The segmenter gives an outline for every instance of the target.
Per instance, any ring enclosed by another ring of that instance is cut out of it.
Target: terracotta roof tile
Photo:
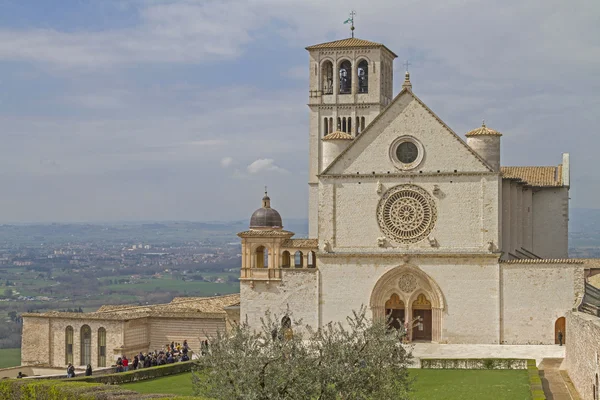
[[[318,239],[290,239],[283,241],[281,247],[286,248],[308,248],[317,249],[318,247]]]
[[[354,138],[353,136],[347,133],[339,131],[335,131],[326,135],[326,136],[321,139],[324,140],[353,140]]]
[[[545,166],[523,167],[501,167],[501,171],[504,178],[511,179],[518,179],[531,186],[538,187],[559,187],[563,186],[562,177],[562,165],[557,166]]]
[[[502,136],[502,134],[501,133],[497,131],[487,127],[484,123],[482,126],[473,130],[469,131],[466,135],[467,137],[478,136]]]
[[[383,47],[388,51],[395,57],[397,57],[397,55],[384,45],[380,43],[370,41],[356,38],[346,38],[348,39],[343,39],[314,45],[306,47],[306,50],[330,49],[337,48],[379,48]]]

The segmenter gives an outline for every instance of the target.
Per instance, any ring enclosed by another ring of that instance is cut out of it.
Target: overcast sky
[[[356,9],[356,37],[382,42],[399,55],[395,67],[395,93],[400,90],[404,60],[410,59],[413,91],[459,135],[480,125],[483,117],[491,128],[502,131],[502,165],[558,165],[563,151],[572,153],[572,207],[600,208],[600,173],[597,162],[600,146],[600,6],[599,0],[404,1],[394,0],[172,0],[0,0],[0,222],[179,220],[226,220],[246,218],[259,206],[264,184],[268,185],[274,207],[287,219],[307,216],[308,114],[307,45],[349,37],[348,25],[343,24],[351,8]]]

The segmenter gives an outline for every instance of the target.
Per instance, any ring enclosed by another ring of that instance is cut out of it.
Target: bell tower
[[[318,176],[326,166],[323,159],[323,138],[330,134],[340,132],[350,135],[352,140],[360,135],[373,119],[393,100],[393,61],[398,56],[382,44],[352,37],[347,39],[314,45],[306,48],[309,53],[309,107],[310,111],[309,142],[309,238],[316,238],[318,230]],[[350,145],[351,140],[346,140],[344,146]]]

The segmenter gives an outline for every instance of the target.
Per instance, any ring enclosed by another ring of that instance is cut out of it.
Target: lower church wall
[[[200,353],[200,342],[216,335],[217,331],[225,332],[226,328],[225,321],[225,316],[222,318],[160,318],[154,317],[149,320],[149,351],[164,350],[166,345],[172,342],[183,343],[186,339],[193,352]]]
[[[565,336],[566,354],[565,361],[566,369],[572,382],[583,400],[588,400],[597,399],[599,394],[600,358],[600,318],[587,314],[576,312],[568,312],[566,320],[567,331]]]
[[[555,324],[558,318],[565,316],[566,312],[574,307],[576,298],[582,294],[583,268],[576,264],[513,264],[501,263],[502,274],[503,304],[502,343],[507,344],[555,344]]]
[[[437,284],[442,292],[445,308],[442,313],[442,332],[441,343],[498,343],[499,288],[498,283],[498,264],[484,259],[481,264],[465,259],[422,259],[413,258],[409,262],[430,276]],[[322,322],[335,321],[344,321],[345,316],[358,309],[363,305],[368,307],[373,289],[380,278],[387,272],[403,264],[400,258],[361,259],[360,258],[322,258],[319,262],[322,284],[321,298]]]
[[[302,320],[303,325],[318,326],[318,270],[311,270],[307,269],[299,270],[290,269],[282,271],[282,282],[274,281],[268,283],[259,281],[255,281],[253,285],[249,282],[242,282],[240,286],[241,301],[240,318],[242,322],[247,322],[258,330],[262,326],[260,318],[265,316],[265,311],[269,310],[281,318],[289,309],[293,321]]]
[[[23,320],[21,353],[21,365],[51,365],[50,358],[50,352],[51,350],[49,342],[50,334],[50,322],[49,318],[37,318],[25,317]]]

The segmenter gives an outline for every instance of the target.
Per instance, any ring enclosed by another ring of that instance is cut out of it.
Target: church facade
[[[501,133],[483,125],[467,133],[464,141],[415,94],[407,71],[400,93],[393,97],[393,62],[397,55],[382,44],[354,38],[309,46],[309,239],[294,239],[292,232],[284,231],[281,217],[272,207],[266,193],[262,205],[252,216],[249,230],[239,234],[242,240],[242,257],[240,319],[258,327],[266,309],[282,314],[287,313],[313,327],[345,320],[347,316],[364,305],[375,319],[389,317],[393,326],[407,326],[410,339],[443,343],[554,344],[559,330],[565,332],[565,314],[579,304],[583,295],[586,260],[568,259],[569,155],[564,153],[557,166],[509,167],[500,166]]]

